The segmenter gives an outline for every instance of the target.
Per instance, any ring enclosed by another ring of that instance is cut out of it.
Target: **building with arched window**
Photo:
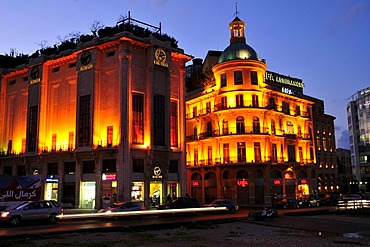
[[[244,34],[245,23],[237,17],[229,24],[230,32],[230,45],[222,52],[209,52],[204,63],[203,71],[212,71],[213,77],[206,86],[201,89],[193,90],[187,93],[186,102],[186,125],[188,184],[188,189],[193,196],[206,203],[213,199],[222,197],[237,201],[241,205],[250,205],[273,204],[273,199],[281,196],[292,197],[297,197],[319,192],[318,175],[318,168],[316,161],[314,126],[315,121],[313,113],[317,99],[303,95],[304,83],[299,79],[281,75],[268,71],[266,62],[260,58],[255,50],[247,44]]]
[[[22,63],[12,67],[4,67],[0,60],[0,176],[27,176],[38,175],[41,179],[41,191],[37,198],[57,200],[66,206],[78,208],[101,208],[103,196],[110,202],[136,200],[149,207],[150,198],[156,198],[158,203],[162,203],[168,194],[179,196],[186,194],[185,143],[185,111],[184,107],[185,93],[185,63],[191,59],[168,35],[162,34],[159,26],[157,32],[144,31],[143,27],[131,24],[148,25],[129,17],[116,25],[99,30],[99,36],[83,35],[76,43],[65,41],[70,49],[54,48],[44,49],[41,56],[37,52]],[[157,28],[149,24],[150,29]]]

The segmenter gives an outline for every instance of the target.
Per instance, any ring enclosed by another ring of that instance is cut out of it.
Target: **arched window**
[[[254,118],[253,116],[253,133],[260,133],[260,125],[259,118],[255,116]]]
[[[298,172],[297,177],[298,178],[307,178],[307,173],[304,171],[302,170]]]
[[[224,171],[222,177],[224,179],[229,179],[230,177],[230,172],[228,171]]]
[[[240,116],[239,115],[236,119],[236,130],[238,134],[243,133],[245,133],[245,130],[244,117]]]
[[[287,179],[291,179],[294,178],[293,173],[294,172],[288,171],[286,172],[284,177]]]
[[[288,135],[289,134],[294,133],[294,127],[292,122],[288,121],[286,122],[287,130]]]
[[[274,170],[275,171],[272,171],[270,176],[272,177],[270,178],[282,178],[282,173],[280,171],[276,170]]]
[[[201,174],[197,173],[194,173],[193,175],[192,173],[191,180],[202,180],[202,178]]]
[[[275,134],[276,132],[275,122],[274,119],[271,119],[271,134]]]
[[[210,120],[207,124],[207,129],[206,136],[209,137],[213,136],[212,123]]]
[[[222,131],[223,135],[227,135],[229,133],[228,128],[228,122],[225,118],[222,123]]]
[[[237,179],[241,179],[245,178],[244,179],[248,178],[248,172],[245,170],[241,170],[237,172],[236,177]]]

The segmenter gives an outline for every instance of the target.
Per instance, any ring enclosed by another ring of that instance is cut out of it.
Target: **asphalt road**
[[[236,213],[202,213],[195,215],[181,215],[158,217],[160,216],[147,216],[140,218],[134,217],[115,219],[114,218],[96,219],[92,218],[71,220],[63,220],[54,225],[34,223],[36,224],[27,224],[17,227],[11,227],[4,225],[0,225],[0,236],[5,238],[8,237],[27,236],[37,234],[51,234],[53,233],[87,231],[92,232],[115,231],[125,228],[152,229],[177,227],[196,222],[203,222],[244,221],[254,224],[260,224],[283,228],[290,228],[316,232],[320,235],[322,234],[329,235],[342,235],[348,233],[359,233],[363,236],[370,236],[370,218],[356,217],[335,214],[335,207],[317,207],[319,208],[301,209],[279,210],[279,216],[273,220],[255,221],[248,219],[248,213],[255,210],[242,208]]]

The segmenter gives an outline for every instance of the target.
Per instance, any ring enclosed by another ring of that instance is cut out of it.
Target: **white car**
[[[63,211],[62,207],[58,202],[51,200],[42,200],[40,201],[33,201],[25,202],[13,208],[7,208],[0,213],[0,220],[9,223],[13,226],[18,226],[21,222],[26,221],[31,221],[44,220],[50,223],[56,223],[58,220],[58,215],[62,215]]]

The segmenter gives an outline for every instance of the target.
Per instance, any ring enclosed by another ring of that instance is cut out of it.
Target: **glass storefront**
[[[134,201],[139,201],[143,202],[144,200],[144,182],[132,182],[131,195],[131,200]]]
[[[81,182],[80,189],[80,207],[84,209],[94,209],[95,207],[95,202],[96,196],[95,192],[96,186],[96,182],[92,181],[88,182]]]
[[[163,198],[161,198],[162,188],[162,181],[151,181],[150,184],[150,201],[151,207],[156,207],[163,202]]]
[[[53,200],[58,201],[58,179],[46,179],[45,190],[44,199],[47,200]]]

